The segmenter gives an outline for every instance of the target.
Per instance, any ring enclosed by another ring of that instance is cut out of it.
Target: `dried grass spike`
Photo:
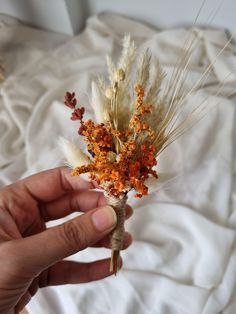
[[[137,75],[136,84],[139,84],[143,86],[143,88],[145,88],[149,82],[150,69],[151,59],[151,53],[149,49],[146,49],[140,57],[138,61],[138,66]]]
[[[118,69],[123,69],[123,70],[125,73],[126,77],[129,75],[132,64],[135,58],[136,52],[136,47],[134,41],[132,41],[130,35],[125,35],[123,41],[123,48],[120,59],[118,63]]]
[[[99,88],[96,82],[92,82],[91,87],[91,105],[93,109],[95,115],[96,121],[100,123],[104,121],[104,111],[106,107],[106,98]]]
[[[155,58],[153,62],[154,64],[155,73],[154,74],[154,78],[150,86],[145,99],[147,103],[150,103],[155,104],[157,101],[158,96],[160,92],[162,83],[165,76],[166,75],[161,66],[159,60]]]
[[[110,56],[107,55],[106,58],[107,65],[109,78],[111,86],[112,85],[114,84],[114,76],[116,72],[116,68]]]

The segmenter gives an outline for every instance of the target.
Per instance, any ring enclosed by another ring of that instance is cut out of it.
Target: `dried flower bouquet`
[[[158,177],[155,167],[157,163],[157,156],[170,144],[201,117],[202,105],[187,108],[185,99],[188,95],[181,93],[185,73],[181,67],[176,68],[168,84],[163,87],[165,75],[158,61],[151,54],[149,50],[144,51],[140,56],[136,57],[136,46],[129,36],[125,36],[123,42],[123,51],[116,67],[109,56],[107,62],[110,82],[106,83],[101,79],[92,83],[92,106],[94,110],[96,121],[90,120],[84,120],[85,108],[77,106],[77,100],[74,93],[66,92],[64,104],[73,110],[71,120],[80,122],[78,133],[84,138],[87,145],[87,153],[82,152],[78,147],[63,138],[61,144],[67,161],[73,168],[72,175],[77,176],[83,173],[89,173],[90,177],[98,183],[103,190],[108,203],[116,210],[118,222],[111,236],[112,255],[110,269],[116,273],[120,266],[120,251],[122,247],[124,228],[124,210],[127,199],[127,194],[130,190],[134,189],[138,198],[148,194],[148,188],[145,183],[149,176]],[[191,51],[182,54],[182,63],[187,62],[190,57]]]

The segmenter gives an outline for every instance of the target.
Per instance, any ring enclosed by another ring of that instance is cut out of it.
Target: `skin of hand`
[[[0,190],[0,313],[19,313],[35,294],[39,288],[54,285],[84,283],[104,278],[110,275],[109,268],[110,258],[89,263],[82,263],[70,261],[63,259],[90,246],[103,247],[109,247],[109,234],[116,225],[116,216],[114,210],[107,205],[102,192],[92,190],[97,187],[95,183],[84,180],[78,177],[71,177],[69,168],[57,168],[42,172],[17,182]],[[82,212],[83,214],[64,223],[47,229],[46,222],[62,218],[73,212]],[[125,232],[123,248],[127,248],[132,242],[131,236]],[[132,207],[126,206],[126,219],[132,215]]]

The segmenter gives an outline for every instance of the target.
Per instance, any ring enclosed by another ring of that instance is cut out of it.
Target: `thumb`
[[[15,246],[18,265],[23,265],[27,270],[32,269],[33,272],[39,272],[64,258],[76,253],[93,244],[98,241],[111,231],[115,226],[117,221],[116,214],[112,207],[108,206],[104,206],[93,210],[67,222],[47,230],[39,234],[25,238],[20,240],[16,240]]]

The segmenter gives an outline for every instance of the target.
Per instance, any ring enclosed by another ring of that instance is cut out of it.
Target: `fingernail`
[[[117,221],[117,217],[115,212],[113,208],[109,206],[105,206],[105,207],[100,208],[93,213],[92,216],[92,221],[94,225],[94,226],[98,231],[102,232],[112,228],[112,227],[116,225]]]

